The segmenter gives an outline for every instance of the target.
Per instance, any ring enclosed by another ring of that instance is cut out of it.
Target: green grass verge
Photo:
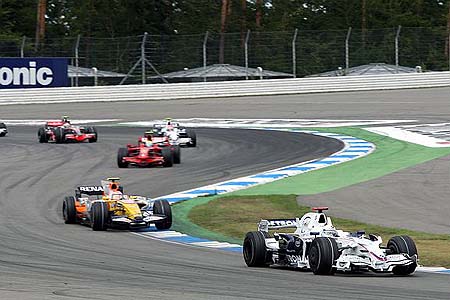
[[[376,144],[376,150],[371,154],[365,157],[337,165],[276,181],[270,183],[249,188],[245,190],[234,192],[233,195],[255,195],[284,194],[311,195],[335,190],[340,188],[374,179],[430,160],[450,154],[450,148],[430,148],[394,139],[369,132],[359,128],[332,128],[328,129],[316,129],[321,131],[337,133],[353,136]]]
[[[191,221],[189,214],[195,207],[199,205],[206,204],[210,201],[219,197],[215,196],[213,197],[201,197],[179,203],[172,206],[173,220],[172,229],[178,231],[189,234],[189,235],[203,238],[212,240],[225,241],[232,243],[240,244],[242,240],[228,236],[227,236],[219,232],[210,231],[196,224],[196,221]],[[212,219],[211,217],[208,218]]]
[[[199,205],[189,212],[188,217],[198,225],[206,229],[211,232],[215,232],[227,237],[229,241],[237,241],[241,242],[247,231],[255,231],[257,222],[262,218],[291,218],[300,217],[305,213],[310,211],[310,207],[298,206],[295,195],[270,195],[268,196],[233,196],[211,199],[213,200]],[[412,237],[416,243],[419,252],[421,264],[429,266],[441,266],[450,267],[450,235],[440,235],[408,230],[385,227],[357,222],[351,220],[338,218],[333,218],[332,220],[336,228],[346,231],[355,231],[363,229],[368,233],[375,233],[382,236],[384,243],[387,243],[390,237],[397,235],[408,235]]]

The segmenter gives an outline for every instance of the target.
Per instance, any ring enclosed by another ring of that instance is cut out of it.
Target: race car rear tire
[[[243,248],[243,254],[244,260],[248,267],[267,267],[270,263],[270,254],[267,250],[265,240],[266,235],[264,233],[257,231],[247,233],[244,239]]]
[[[311,269],[315,275],[332,275],[336,272],[334,265],[339,256],[338,246],[336,240],[332,238],[326,237],[317,237],[312,241],[308,255],[309,264]]]
[[[194,131],[190,129],[186,129],[186,131],[187,137],[191,139],[191,141],[188,145],[191,147],[196,147],[197,143],[196,135],[195,131]]]
[[[155,200],[155,201],[153,205],[153,213],[155,214],[164,215],[166,218],[161,221],[157,222],[155,222],[155,225],[158,230],[165,230],[170,228],[172,224],[172,214],[170,205],[168,201],[164,199],[160,199],[162,200]]]
[[[48,142],[48,138],[46,133],[45,128],[41,127],[38,130],[38,139],[40,143],[46,143]]]
[[[173,163],[176,164],[180,164],[181,160],[181,149],[179,145],[174,145],[173,147],[172,145],[173,157]]]
[[[75,199],[73,196],[69,196],[65,198],[63,202],[63,209],[62,207],[63,213],[63,217],[66,225],[67,224],[72,224],[76,223],[76,214]]]
[[[58,143],[64,143],[65,141],[65,133],[63,128],[59,127],[58,127],[54,129],[55,138],[55,142]]]
[[[97,132],[96,127],[92,127],[94,126],[90,127],[87,127],[87,133],[94,133],[95,135],[95,137],[88,139],[89,143],[92,143],[97,142],[98,137],[98,133]]]
[[[163,165],[163,167],[172,167],[173,165],[173,156],[171,150],[168,148],[162,148],[161,150],[161,154],[164,160]]]
[[[90,217],[92,230],[97,231],[103,231],[107,229],[107,222],[109,213],[108,210],[108,206],[106,202],[94,202],[92,204]]]
[[[387,247],[390,250],[391,254],[398,254],[405,253],[410,256],[417,255],[418,257],[418,252],[414,241],[408,236],[404,235],[402,236],[395,236],[391,238],[388,242]],[[393,268],[393,273],[396,275],[401,275],[403,276],[408,275],[414,272],[417,266],[417,262],[407,266],[397,266]]]
[[[128,156],[128,149],[126,148],[119,148],[117,156],[117,163],[119,168],[127,168],[128,166],[128,162],[124,161],[123,158]]]

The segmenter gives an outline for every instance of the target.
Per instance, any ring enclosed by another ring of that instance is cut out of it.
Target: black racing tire
[[[387,244],[387,248],[389,249],[391,254],[398,254],[405,253],[410,256],[417,255],[418,258],[418,253],[417,248],[414,241],[409,236],[404,235],[400,236],[395,236],[390,239]],[[417,266],[417,263],[414,263],[407,266],[397,266],[393,268],[393,273],[396,275],[406,276],[414,272]]]
[[[161,149],[161,154],[164,160],[163,165],[163,167],[172,167],[173,165],[173,158],[172,151],[167,147]]]
[[[186,133],[187,137],[191,139],[191,142],[187,145],[190,147],[196,147],[197,143],[197,140],[195,131],[191,129],[186,129]]]
[[[158,230],[165,230],[169,229],[172,225],[172,213],[171,208],[169,203],[166,199],[162,199],[160,200],[155,200],[154,204],[153,205],[153,213],[156,214],[160,215],[164,215],[166,218],[161,221],[157,222],[155,222],[155,225]]]
[[[174,145],[173,147],[172,145],[173,159],[173,163],[176,164],[180,164],[181,160],[181,149],[179,145]]]
[[[106,202],[105,202],[100,201],[92,203],[90,214],[91,227],[93,231],[103,231],[107,229],[108,216],[109,216],[108,206]]]
[[[6,123],[0,122],[0,129],[7,129],[6,125],[4,124]],[[2,132],[1,134],[0,132],[0,137],[2,137],[6,136],[7,132]]]
[[[196,147],[197,143],[196,132],[191,129],[186,129],[186,131],[187,137],[191,139],[191,141],[188,145],[191,147]]]
[[[48,141],[47,133],[46,132],[44,127],[40,127],[38,130],[38,139],[40,143],[47,143]]]
[[[244,260],[248,267],[266,267],[270,264],[271,260],[271,256],[266,247],[265,241],[266,235],[259,231],[255,231],[247,233],[244,239],[243,246],[243,254]]]
[[[55,138],[55,142],[59,144],[65,142],[65,133],[64,129],[60,127],[56,127],[54,130]]]
[[[128,149],[126,148],[119,148],[117,156],[117,163],[119,168],[127,168],[128,166],[128,162],[124,161],[123,158],[128,156]]]
[[[328,237],[317,237],[312,241],[308,255],[309,264],[311,269],[315,275],[333,275],[336,270],[334,266],[335,262],[339,256],[338,246],[336,240],[332,238]]]
[[[91,143],[97,142],[98,137],[98,133],[96,127],[90,126],[92,127],[87,127],[87,132],[90,133],[94,133],[95,135],[95,137],[93,138],[91,138],[88,140],[90,144]]]
[[[63,217],[66,225],[67,224],[72,224],[76,223],[76,215],[77,215],[75,203],[75,198],[72,196],[66,196],[63,202],[63,209],[62,207]]]

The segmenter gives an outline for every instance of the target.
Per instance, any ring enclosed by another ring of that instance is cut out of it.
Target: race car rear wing
[[[295,218],[297,219],[273,219],[261,220],[258,224],[258,231],[261,231],[268,232],[268,230],[278,229],[287,228],[297,228],[299,223],[299,218]]]
[[[79,186],[75,189],[81,194],[90,195],[103,195],[103,190],[102,186]]]

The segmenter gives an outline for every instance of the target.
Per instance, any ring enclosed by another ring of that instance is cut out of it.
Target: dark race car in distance
[[[38,133],[38,139],[40,143],[54,142],[57,143],[78,142],[82,142],[87,141],[90,143],[97,142],[98,134],[96,128],[91,126],[76,126],[64,121],[48,121],[44,126],[39,128]]]

